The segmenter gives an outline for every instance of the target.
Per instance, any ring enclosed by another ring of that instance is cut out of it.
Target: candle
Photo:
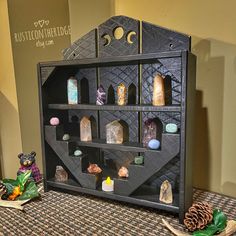
[[[110,192],[114,191],[114,182],[108,175],[107,179],[102,182],[102,190],[108,192]]]

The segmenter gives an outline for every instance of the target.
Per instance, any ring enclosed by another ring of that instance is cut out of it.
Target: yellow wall
[[[16,93],[16,88],[14,70],[13,63],[12,50],[10,40],[10,32],[8,19],[8,15],[7,0],[0,0],[0,37],[1,41],[0,46],[0,63],[1,67],[0,72],[0,147],[1,171],[4,176],[10,176],[14,177],[16,174],[16,163],[18,166],[17,154],[22,151],[22,145],[21,140],[19,119],[17,98]]]
[[[69,26],[69,9],[67,0],[42,0],[38,1],[24,0],[14,0],[6,1],[1,0],[1,15],[0,22],[1,42],[0,46],[1,54],[0,53],[1,61],[0,81],[1,89],[1,125],[0,129],[1,133],[2,159],[4,176],[10,178],[14,178],[20,163],[16,155],[22,151],[28,153],[33,150],[37,153],[36,162],[42,171],[41,140],[40,136],[39,117],[38,86],[37,70],[37,63],[41,61],[56,60],[62,59],[61,50],[70,46],[70,34],[59,36],[49,37],[38,40],[42,43],[51,43],[51,45],[45,47],[36,47],[37,40],[31,38],[28,40],[21,40],[15,37],[16,33],[22,34],[22,32],[48,28]],[[35,22],[48,19],[48,24],[40,25],[35,26]]]
[[[196,143],[194,165],[194,186],[236,197],[236,174],[235,143],[236,125],[235,121],[236,113],[236,107],[234,103],[236,99],[236,32],[235,28],[236,16],[235,12],[236,6],[236,0],[230,0],[226,1],[220,0],[197,0],[193,1],[185,0],[178,1],[170,0],[116,0],[115,15],[126,15],[138,19],[143,20],[188,34],[192,36],[192,51],[197,57],[197,78],[196,131]]]
[[[105,21],[114,14],[114,0],[68,0],[69,4],[70,17],[71,31],[71,38],[72,42],[73,42],[93,29],[97,27],[97,26]]]

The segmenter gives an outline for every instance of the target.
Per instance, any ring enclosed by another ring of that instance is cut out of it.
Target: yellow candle
[[[108,176],[106,180],[106,184],[109,185],[111,185],[111,180],[109,176]]]
[[[108,192],[113,192],[114,190],[114,181],[108,176],[102,183],[102,190]]]

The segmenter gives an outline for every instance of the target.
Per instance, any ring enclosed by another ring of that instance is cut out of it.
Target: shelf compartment
[[[82,155],[78,157],[71,156],[69,153],[70,153],[69,147],[69,143],[64,141],[58,141],[57,138],[57,134],[54,126],[48,126],[46,127],[45,128],[45,137],[46,141],[54,152],[56,153],[63,163],[74,177],[83,187],[87,188],[96,189],[96,188],[99,183],[99,178],[95,175],[87,173],[84,173],[83,170],[87,168],[89,164],[88,159],[86,155]]]
[[[174,200],[174,204],[170,205],[164,204],[159,202],[159,195],[157,194],[152,194],[152,196],[147,196],[138,194],[140,195],[126,196],[116,195],[116,194],[109,192],[105,192],[100,189],[97,189],[97,190],[80,187],[74,180],[70,179],[68,181],[61,183],[63,182],[56,182],[53,177],[53,179],[48,180],[47,183],[49,186],[63,190],[68,190],[77,192],[81,193],[90,194],[99,197],[106,198],[119,201],[126,202],[133,204],[149,207],[161,210],[166,210],[170,212],[177,213],[179,212],[178,201],[178,195],[174,196],[175,202]]]
[[[144,112],[170,112],[181,112],[181,107],[180,105],[172,106],[161,106],[141,105],[128,105],[124,106],[114,105],[105,105],[85,104],[49,104],[48,107],[49,109],[62,110],[90,110],[109,111],[122,111],[139,112],[137,111]]]
[[[129,176],[128,181],[125,179],[114,179],[115,185],[114,191],[116,194],[129,196],[130,195],[156,173],[161,170],[164,166],[179,154],[180,148],[180,139],[178,134],[162,134],[162,149],[158,152],[152,152],[148,151],[144,152],[144,164],[141,168],[139,165],[129,165]]]
[[[91,141],[81,141],[79,137],[71,136],[69,140],[68,141],[58,140],[57,132],[59,133],[63,133],[61,129],[62,129],[62,126],[55,126],[45,125],[45,135],[54,133],[54,136],[56,140],[62,144],[64,144],[63,143],[67,145],[74,142],[75,143],[79,146],[91,147],[103,149],[107,149],[123,151],[138,152],[146,152],[156,154],[161,152],[161,150],[153,150],[142,146],[144,145],[139,143],[133,142],[126,142],[122,144],[110,144],[106,143],[106,140],[102,139],[94,139]],[[162,138],[163,140],[170,139],[176,139],[179,146],[179,134],[171,134],[164,133],[162,134]]]

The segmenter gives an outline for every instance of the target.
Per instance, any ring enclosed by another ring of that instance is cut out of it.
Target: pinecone
[[[205,228],[206,225],[212,221],[213,217],[213,209],[211,205],[205,202],[196,202],[198,203],[194,203],[189,209],[188,212],[185,213],[185,217],[184,222],[185,225],[189,231],[193,231]]]

